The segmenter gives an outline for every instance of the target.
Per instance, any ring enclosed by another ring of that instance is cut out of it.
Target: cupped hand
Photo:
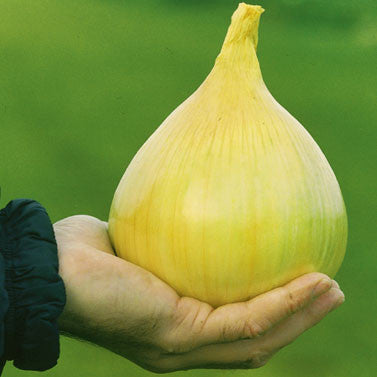
[[[156,372],[166,372],[196,368],[242,369],[259,367],[265,364],[275,352],[290,343],[306,330],[313,326],[344,301],[344,296],[337,283],[322,273],[312,273],[304,275],[283,286],[244,302],[229,304],[216,308],[192,298],[179,296],[171,287],[146,270],[115,256],[107,232],[107,223],[89,216],[80,215],[67,218],[54,224],[59,254],[59,271],[65,283],[68,302],[58,324],[63,333],[95,343],[127,358],[147,369]]]

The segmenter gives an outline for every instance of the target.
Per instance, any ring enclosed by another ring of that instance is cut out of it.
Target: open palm
[[[307,274],[287,284],[248,301],[225,305],[215,309],[209,305],[192,298],[180,297],[172,288],[148,271],[115,256],[107,232],[107,223],[90,216],[79,215],[67,218],[54,224],[54,228],[59,250],[60,273],[66,285],[67,303],[59,324],[62,332],[90,341],[113,351],[152,371],[163,372],[195,368],[253,368],[263,366],[275,352],[290,343],[306,330],[314,325],[345,300],[337,283],[322,273]]]

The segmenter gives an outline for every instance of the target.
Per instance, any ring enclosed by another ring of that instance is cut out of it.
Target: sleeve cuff
[[[60,352],[57,319],[62,312],[66,301],[64,283],[58,273],[58,264],[57,247],[52,224],[45,210],[38,202],[27,199],[19,199],[10,202],[0,213],[0,239],[2,243],[0,247],[4,259],[5,275],[5,288],[8,294],[9,308],[5,317],[5,348],[3,357],[7,360],[12,360],[16,367],[22,369],[43,371],[56,365]]]

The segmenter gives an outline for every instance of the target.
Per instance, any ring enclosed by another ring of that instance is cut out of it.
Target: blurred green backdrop
[[[118,0],[0,0],[0,182],[2,189],[1,207],[16,196],[34,198],[45,205],[53,221],[75,214],[89,214],[106,220],[114,190],[128,163],[141,145],[171,111],[196,89],[211,69],[238,1]],[[348,210],[350,233],[346,258],[337,278],[346,293],[346,304],[273,358],[267,366],[255,371],[200,371],[176,372],[174,376],[352,377],[376,376],[376,304],[376,161],[377,11],[374,0],[344,1],[265,0],[258,2],[267,10],[262,17],[258,52],[265,81],[276,99],[304,124],[325,153],[339,180]],[[57,367],[43,374],[47,376],[95,377],[148,376],[152,374],[103,349],[63,337],[61,358]],[[41,375],[36,373],[18,371],[9,362],[4,373],[8,377]]]

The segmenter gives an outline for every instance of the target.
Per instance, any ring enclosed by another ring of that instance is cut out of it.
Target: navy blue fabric
[[[62,313],[66,300],[64,284],[58,273],[58,264],[57,247],[52,224],[45,210],[38,202],[27,199],[19,199],[10,202],[5,208],[0,211],[0,367],[7,360],[12,360],[16,367],[22,369],[43,371],[56,365],[59,355],[59,332],[57,324],[57,317]]]
[[[4,353],[4,346],[5,332],[4,323],[6,314],[8,310],[9,306],[8,294],[5,288],[5,264],[3,256],[0,251],[0,358]],[[0,360],[0,375],[3,369],[5,361]],[[0,231],[0,240],[1,238],[1,229]]]

